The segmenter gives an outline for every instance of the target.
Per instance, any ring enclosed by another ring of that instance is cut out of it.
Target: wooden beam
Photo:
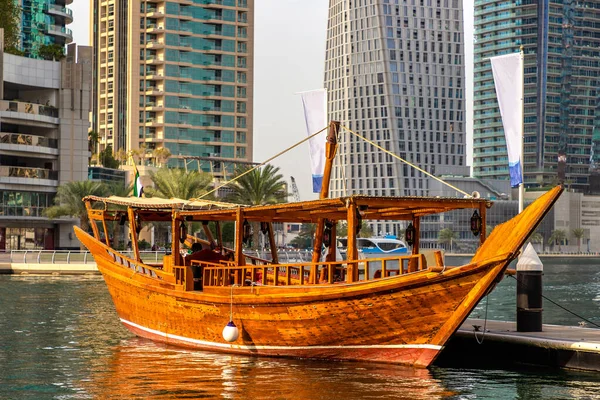
[[[243,231],[244,215],[241,208],[238,208],[236,213],[235,246],[235,259],[236,265],[241,266],[245,265],[245,257],[243,253]]]
[[[358,259],[356,234],[357,224],[356,216],[357,208],[354,202],[350,201],[347,210],[347,223],[348,227],[347,246],[347,261],[349,261],[347,267],[346,282],[351,283],[355,281],[355,276],[358,277],[358,269],[357,264],[352,262]]]
[[[137,227],[134,210],[132,207],[128,207],[128,215],[130,223],[130,234],[133,252],[134,252],[134,259],[141,263],[141,258],[139,253],[138,240]]]
[[[271,253],[273,263],[277,264],[279,263],[278,258],[277,248],[274,235],[273,226],[271,222],[269,222],[268,225],[268,235]]]

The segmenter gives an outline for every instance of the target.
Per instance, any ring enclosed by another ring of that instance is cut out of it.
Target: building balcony
[[[151,8],[146,10],[146,17],[150,18],[161,18],[165,16],[163,10],[159,9],[151,9]]]
[[[38,153],[58,155],[58,143],[57,139],[51,139],[41,136],[16,133],[6,133],[0,132],[0,149],[10,151],[33,153]]]
[[[73,41],[73,37],[71,29],[58,25],[48,25],[47,28],[47,34],[54,36],[58,38],[62,39],[62,41],[66,43],[70,43]]]
[[[55,171],[47,169],[27,167],[11,166],[0,166],[0,182],[4,183],[27,184],[36,184],[56,186],[58,185],[58,171]]]
[[[146,79],[149,80],[163,80],[165,79],[163,75],[158,73],[149,73],[146,75]]]
[[[148,33],[162,33],[166,30],[164,30],[164,26],[161,25],[149,24],[145,26],[147,34]]]
[[[69,24],[73,22],[73,15],[71,10],[65,7],[61,7],[60,5],[53,4],[46,6],[46,13],[53,16],[59,23],[65,24]]]
[[[164,105],[160,103],[157,104],[152,102],[148,102],[142,107],[144,107],[146,111],[160,111],[164,110]]]
[[[57,108],[50,106],[46,106],[29,102],[4,100],[0,100],[0,110],[3,111],[3,117],[6,118],[20,119],[29,122],[45,122],[54,124],[58,124],[59,111]]]
[[[157,40],[146,41],[146,47],[150,49],[163,49],[165,46],[164,42]]]
[[[165,63],[164,59],[162,59],[158,57],[152,56],[148,56],[146,59],[146,63],[152,65],[161,65]]]

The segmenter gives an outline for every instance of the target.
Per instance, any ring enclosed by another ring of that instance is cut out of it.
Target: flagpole
[[[519,186],[519,193],[518,212],[521,213],[524,208],[524,182],[525,178],[524,171],[524,49],[523,45],[520,46],[521,68],[521,132],[521,171],[522,181]]]

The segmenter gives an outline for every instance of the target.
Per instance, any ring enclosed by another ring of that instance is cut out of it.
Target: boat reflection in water
[[[97,358],[88,380],[81,383],[86,394],[96,398],[141,398],[164,399],[186,398],[199,399],[203,398],[248,399],[342,399],[346,400],[370,397],[380,399],[442,399],[456,395],[443,387],[428,370],[385,364],[348,362],[327,362],[312,360],[261,358],[188,350],[160,344],[141,338],[125,339],[109,356]]]

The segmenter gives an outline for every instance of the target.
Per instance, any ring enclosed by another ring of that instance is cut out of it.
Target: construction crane
[[[299,202],[300,200],[300,198],[298,188],[294,177],[292,176],[290,176],[292,189],[292,193],[294,198],[294,201]]]

